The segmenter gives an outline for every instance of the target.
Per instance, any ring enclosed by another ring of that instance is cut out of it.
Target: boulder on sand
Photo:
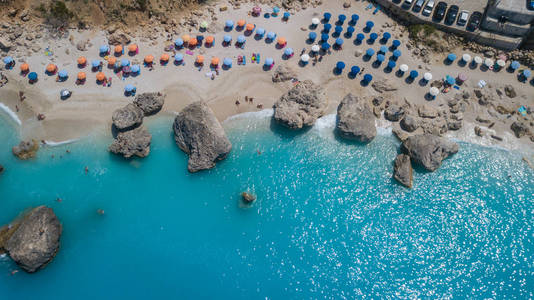
[[[375,117],[368,104],[365,100],[352,94],[347,94],[338,106],[337,113],[336,129],[340,136],[349,139],[355,140],[366,143],[371,141],[376,137],[377,131],[375,125]]]
[[[416,130],[420,125],[418,120],[414,117],[410,115],[405,115],[403,119],[400,121],[400,125],[402,129],[408,132],[412,132]]]
[[[307,80],[299,83],[280,98],[274,105],[274,119],[279,123],[290,129],[300,129],[306,126],[312,126],[318,118],[324,115],[328,106],[328,100],[322,87],[315,84],[311,80]]]
[[[186,106],[178,115],[175,119],[173,126],[175,141],[180,148],[189,155],[188,170],[192,172],[213,168],[216,162],[225,159],[228,154],[231,150],[232,146],[225,133],[223,128],[212,111],[205,102],[199,101]]]
[[[144,114],[143,110],[137,106],[130,103],[124,107],[115,111],[112,116],[113,125],[120,131],[125,131],[133,129],[141,125],[143,120]]]
[[[30,141],[21,141],[18,145],[13,147],[12,150],[13,154],[22,160],[26,160],[35,157],[37,152],[39,149],[39,144],[36,140],[32,140]]]
[[[272,81],[276,83],[279,82],[285,82],[297,77],[296,73],[292,69],[285,65],[279,65],[275,70],[272,76]]]
[[[156,93],[146,93],[140,94],[136,96],[133,102],[136,106],[143,110],[145,116],[153,115],[157,113],[163,108],[165,96],[162,93],[158,92]]]
[[[511,123],[511,129],[514,133],[517,138],[520,138],[526,135],[530,134],[530,130],[526,124],[522,122],[516,122],[518,121]]]
[[[405,113],[404,108],[396,104],[392,104],[388,106],[384,112],[384,116],[386,120],[388,120],[392,122],[396,122],[400,120],[404,117]]]
[[[25,271],[31,273],[35,272],[44,267],[54,258],[59,248],[59,243],[62,227],[58,219],[51,208],[40,206],[33,209],[19,220],[12,223],[11,226],[6,226],[7,230],[2,231],[10,235],[5,241],[3,247],[10,257]]]
[[[453,154],[457,153],[459,148],[458,144],[452,142],[445,138],[430,134],[421,134],[408,137],[403,143],[402,145],[404,152],[410,156],[415,162],[422,165],[426,169],[430,171],[435,171],[441,166],[442,160]]]
[[[413,170],[411,164],[411,160],[409,156],[404,154],[399,154],[396,158],[394,164],[394,178],[400,183],[408,188],[412,188],[413,180]]]
[[[139,157],[145,157],[149,155],[150,151],[151,138],[152,138],[151,134],[142,126],[135,129],[126,132],[122,132],[118,133],[117,137],[109,148],[109,151],[113,153],[122,155],[126,158],[129,158],[135,155]]]

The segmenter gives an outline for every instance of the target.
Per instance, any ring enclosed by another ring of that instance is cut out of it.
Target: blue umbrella
[[[365,35],[362,33],[358,33],[356,37],[356,40],[360,42],[364,40],[365,39]]]
[[[184,43],[184,41],[180,38],[179,38],[175,40],[175,46],[178,47],[182,47]]]
[[[455,83],[456,81],[454,77],[447,75],[446,78],[446,83],[450,85],[456,84]]]
[[[420,74],[415,70],[411,70],[409,76],[414,79]]]
[[[344,42],[342,38],[337,38],[335,42],[337,44],[335,45],[341,46],[343,43]]]
[[[338,61],[336,65],[336,68],[339,70],[343,70],[345,67],[345,63],[341,61]]]
[[[336,26],[335,29],[336,34],[337,33],[341,33],[343,31],[343,27],[339,26]]]
[[[377,61],[379,62],[383,62],[385,60],[385,56],[382,54],[378,54],[377,57]]]
[[[130,92],[132,92],[135,88],[133,85],[129,84],[125,86],[125,91],[129,93]]]
[[[294,52],[292,48],[287,48],[284,50],[284,54],[287,56],[289,56],[293,54]]]
[[[310,32],[309,35],[309,39],[313,41],[316,39],[317,35],[315,32]]]
[[[226,43],[230,43],[232,39],[233,38],[229,35],[225,35],[223,38],[223,41]]]
[[[245,43],[246,39],[244,35],[239,35],[237,38],[237,42],[241,44],[244,43]]]
[[[223,63],[223,65],[230,67],[232,66],[232,59],[230,58],[224,58]]]
[[[351,17],[351,22],[352,24],[356,24],[357,23],[359,19],[359,15],[357,14],[353,14]]]
[[[322,44],[322,48],[323,50],[327,50],[331,47],[330,44],[325,42],[325,43]]]
[[[178,62],[183,61],[184,56],[182,55],[184,54],[178,53],[177,53],[174,58],[176,62],[177,61]]]
[[[513,70],[516,70],[520,67],[520,63],[517,61],[513,61],[510,66]]]
[[[132,73],[139,73],[140,71],[140,66],[136,64],[137,65],[132,65],[131,70]]]
[[[269,58],[271,57],[267,58],[266,57],[265,64],[266,66],[270,66],[274,64],[274,62],[273,58]]]
[[[28,78],[29,80],[33,81],[37,80],[38,76],[36,72],[32,72],[28,74]]]
[[[447,56],[447,59],[451,62],[453,62],[457,57],[455,54],[451,53]]]
[[[110,49],[108,45],[103,45],[101,46],[100,47],[100,53],[105,53],[109,52]]]
[[[402,54],[400,50],[394,50],[393,52],[393,56],[397,58],[401,56],[401,54]]]
[[[342,14],[341,13],[338,17],[338,21],[342,24],[346,19],[346,15]]]
[[[329,39],[329,35],[327,34],[322,34],[321,37],[322,42],[323,41],[327,41]]]
[[[257,28],[256,30],[256,34],[260,36],[263,36],[265,33],[265,29],[261,28]]]
[[[378,34],[376,33],[371,33],[370,36],[370,40],[374,41],[375,40],[378,38]]]
[[[323,30],[326,34],[327,33],[331,30],[332,26],[331,24],[325,24]]]
[[[373,77],[371,74],[366,74],[363,76],[363,80],[367,82],[368,82],[372,81]]]
[[[225,26],[228,28],[232,28],[234,26],[234,22],[232,20],[228,20],[225,22]]]
[[[388,32],[384,32],[383,35],[383,39],[386,41],[390,39],[391,38],[391,34]]]
[[[277,35],[273,32],[268,32],[267,34],[267,38],[271,40],[275,40],[274,39],[276,36]]]
[[[387,46],[381,46],[380,48],[380,52],[383,53],[387,53],[388,49]]]
[[[284,12],[283,17],[284,19],[288,19],[290,17],[290,13],[288,12]]]
[[[95,68],[99,67],[101,62],[98,60],[93,60],[91,63],[92,67]]]
[[[6,57],[3,59],[3,61],[5,64],[10,64],[15,60],[10,56]]]
[[[373,56],[375,52],[372,48],[368,48],[370,49],[367,49],[366,54],[368,56]]]
[[[58,73],[58,75],[59,77],[64,78],[68,77],[68,72],[65,70],[60,70]]]
[[[398,48],[401,44],[402,43],[398,40],[394,40],[392,43],[392,44],[394,48]]]
[[[355,75],[356,75],[360,72],[360,68],[358,66],[355,66],[351,67],[351,73]]]
[[[280,8],[276,6],[273,8],[273,12],[276,14],[278,14],[280,12]]]
[[[347,32],[352,34],[353,32],[354,34],[355,28],[352,26],[350,26],[347,28]]]
[[[374,22],[370,21],[367,21],[366,24],[366,28],[368,29],[372,29],[374,26]]]
[[[388,63],[387,67],[390,69],[391,69],[395,68],[396,64],[395,61],[391,61],[391,59]]]
[[[128,66],[130,65],[130,61],[127,59],[122,59],[121,62],[121,66],[123,67]]]
[[[331,17],[331,13],[327,12],[325,12],[323,16],[323,18],[326,22],[330,22],[329,21]]]
[[[525,70],[524,70],[522,74],[525,78],[529,78],[531,75],[531,71],[527,69]]]

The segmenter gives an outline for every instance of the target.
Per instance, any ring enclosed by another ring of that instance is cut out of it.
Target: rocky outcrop
[[[256,196],[250,193],[246,192],[242,192],[241,195],[242,199],[245,203],[249,204],[255,201],[256,200]]]
[[[29,141],[21,141],[18,145],[13,147],[12,150],[13,154],[17,157],[22,160],[25,160],[30,159],[35,157],[37,152],[39,149],[39,143],[35,140],[31,140]]]
[[[59,243],[62,227],[58,219],[51,208],[40,206],[28,212],[25,216],[2,229],[4,241],[2,247],[15,262],[25,271],[31,273],[38,271],[47,265],[55,256],[59,248]]]
[[[386,92],[390,92],[398,90],[398,86],[389,80],[384,78],[373,82],[371,85],[377,92],[382,93]]]
[[[212,111],[205,102],[199,101],[186,106],[178,115],[175,119],[173,126],[175,140],[177,145],[185,152],[189,155],[188,170],[192,172],[213,168],[216,162],[225,159],[228,154],[231,150],[232,146],[225,133],[223,128]]]
[[[425,105],[427,104],[420,106],[418,109],[418,113],[420,117],[425,118],[437,118],[439,115],[439,111],[435,108],[429,105]]]
[[[131,37],[121,30],[117,30],[112,34],[108,36],[108,41],[110,45],[125,45],[130,43],[131,41]]]
[[[312,126],[318,118],[324,115],[328,106],[328,100],[323,89],[319,86],[308,80],[299,83],[280,98],[274,105],[274,119],[279,123],[291,129],[300,129],[307,126]]]
[[[403,154],[399,154],[396,158],[394,164],[394,178],[400,183],[408,188],[412,188],[413,182],[413,169],[412,169],[410,156]]]
[[[113,125],[120,131],[125,131],[133,129],[141,125],[143,120],[144,114],[143,110],[137,106],[131,103],[122,108],[117,110],[113,113],[112,118]]]
[[[109,151],[113,153],[122,155],[126,158],[129,158],[133,156],[144,157],[148,156],[150,152],[150,147],[152,136],[145,128],[141,126],[135,129],[129,131],[123,132],[118,133],[117,137],[109,148]]]
[[[395,104],[392,104],[388,106],[384,112],[384,117],[388,120],[392,122],[396,122],[403,118],[405,113],[404,109],[400,106]]]
[[[508,84],[509,85],[505,85],[504,89],[506,96],[510,98],[514,98],[518,95],[517,94],[513,86]]]
[[[132,103],[143,110],[145,116],[153,115],[159,112],[162,108],[164,104],[165,97],[162,93],[159,92],[155,93],[145,93],[137,95]]]
[[[272,76],[272,81],[276,83],[279,82],[283,82],[288,81],[294,78],[298,78],[294,70],[285,65],[279,65],[275,70]]]
[[[405,117],[400,121],[400,125],[402,129],[408,132],[412,132],[419,128],[419,121],[414,117],[410,115],[405,115]]]
[[[348,139],[355,140],[366,143],[371,141],[376,137],[377,131],[375,125],[375,117],[368,104],[365,100],[351,94],[347,94],[339,105],[337,111],[337,116],[336,129],[340,136]]]
[[[459,147],[457,143],[452,142],[445,138],[430,134],[421,134],[408,137],[403,143],[402,145],[404,152],[410,156],[413,161],[421,165],[426,169],[430,171],[435,171],[441,166],[442,160],[458,152]]]
[[[520,138],[531,133],[528,127],[525,123],[516,121],[511,124],[511,129],[514,133],[517,138]]]

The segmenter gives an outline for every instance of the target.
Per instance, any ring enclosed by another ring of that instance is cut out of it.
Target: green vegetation
[[[409,33],[411,38],[417,39],[421,39],[421,32],[423,35],[423,37],[429,37],[435,33],[436,32],[436,28],[431,25],[425,24],[414,24],[416,25],[411,25],[408,27]]]
[[[64,2],[60,1],[54,1],[50,4],[49,11],[49,16],[56,19],[64,22],[68,22],[74,15],[66,6]]]

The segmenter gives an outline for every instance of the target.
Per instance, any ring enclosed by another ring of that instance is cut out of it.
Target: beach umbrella
[[[117,58],[113,57],[109,57],[107,61],[108,63],[108,65],[115,65],[116,61],[117,63]]]
[[[512,70],[516,70],[520,67],[520,63],[517,61],[513,61],[510,66],[510,67]]]
[[[257,28],[256,30],[256,34],[260,36],[263,36],[265,33],[265,29],[263,28]]]
[[[488,58],[486,60],[485,58],[484,64],[488,67],[490,67],[494,65],[494,61],[492,59]]]
[[[332,26],[331,24],[325,24],[323,30],[323,32],[327,33],[331,30]]]
[[[335,45],[341,46],[343,44],[344,40],[341,38],[337,38],[335,42],[337,44]]]
[[[452,62],[457,58],[456,54],[452,53],[450,53],[449,55],[448,53],[447,60],[451,62]]]
[[[308,54],[303,54],[300,59],[301,59],[301,61],[305,62],[305,63],[309,61],[310,57]]]
[[[132,65],[131,70],[132,73],[139,73],[140,71],[140,66],[136,64],[137,65]]]
[[[531,71],[527,69],[525,69],[522,73],[522,74],[525,78],[529,78],[531,75]]]
[[[284,12],[283,17],[285,19],[289,19],[290,15],[290,13],[288,12]]]
[[[383,35],[383,40],[387,42],[391,37],[391,34],[388,32],[384,32]]]
[[[312,18],[312,24],[316,26],[316,25],[320,24],[320,20],[317,18]]]
[[[322,34],[321,37],[322,42],[323,41],[327,41],[329,39],[329,35],[327,34]]]
[[[319,45],[313,45],[311,48],[312,51],[315,52],[319,52],[320,48]]]
[[[223,62],[223,66],[224,65],[228,67],[231,67],[232,65],[232,59],[230,58],[224,58]]]
[[[49,73],[55,73],[57,70],[57,66],[53,64],[48,64],[46,68],[46,71]]]
[[[366,74],[363,76],[363,80],[366,82],[368,82],[372,81],[373,77],[371,74]]]
[[[374,27],[374,22],[370,21],[367,21],[366,24],[366,28],[370,30],[371,29]]]
[[[29,64],[27,63],[23,63],[20,67],[21,72],[23,72],[24,73],[29,71]]]
[[[246,31],[253,31],[255,27],[255,25],[250,23],[249,22],[246,26]]]
[[[206,21],[202,21],[200,24],[200,28],[205,29],[208,27],[208,22]]]
[[[194,47],[198,44],[198,39],[196,38],[190,38],[189,41],[189,46]]]
[[[370,48],[366,50],[366,55],[369,56],[373,56],[375,52],[372,48]]]
[[[503,68],[501,67],[505,67],[506,63],[504,60],[500,59],[496,61],[496,63],[499,67]]]
[[[212,57],[211,64],[213,66],[218,66],[220,62],[220,59],[217,57]]]
[[[101,46],[100,47],[100,53],[107,53],[111,50],[110,49],[108,45],[103,45]]]
[[[61,70],[58,72],[58,76],[62,78],[67,78],[68,76],[68,72],[65,70]]]
[[[147,55],[146,57],[145,55],[144,62],[148,64],[149,64],[153,62],[154,58],[155,57],[151,55]]]
[[[294,52],[292,48],[287,48],[284,50],[284,54],[287,56],[289,56],[293,55]]]
[[[350,73],[354,75],[357,75],[360,71],[360,67],[356,66],[352,66],[351,69]]]
[[[5,64],[10,64],[14,62],[14,59],[10,56],[8,56],[4,58],[3,61]]]
[[[467,75],[464,73],[459,73],[458,76],[458,80],[462,82],[465,82],[467,79]]]
[[[474,62],[477,64],[481,64],[483,61],[481,57],[477,56],[474,57]]]
[[[225,35],[223,38],[223,41],[226,43],[230,43],[232,39],[233,38],[229,35]]]
[[[436,87],[432,87],[429,90],[429,94],[433,97],[437,97],[435,96],[439,95],[440,92],[438,88]]]
[[[81,56],[77,59],[78,66],[79,65],[85,65],[87,63],[87,59],[85,57]]]
[[[253,14],[258,15],[260,14],[262,10],[261,7],[257,6],[254,6],[252,10]]]
[[[277,44],[280,46],[285,46],[287,43],[286,39],[284,37],[280,37],[279,39],[278,37]]]
[[[122,54],[123,48],[121,45],[116,45],[114,49],[114,52],[117,54]]]
[[[106,76],[104,73],[100,72],[96,74],[96,77],[97,81],[101,81],[105,80]]]
[[[243,19],[239,19],[241,20],[238,20],[237,25],[239,27],[244,27],[246,23],[247,22]]]
[[[334,28],[335,33],[336,33],[340,34],[343,30],[343,27],[341,26],[335,26],[335,30]]]
[[[391,60],[387,63],[389,64],[386,66],[390,69],[392,69],[396,67],[396,62]]]
[[[414,78],[418,77],[419,73],[415,70],[412,70],[409,75],[411,78],[416,79]]]
[[[330,44],[325,42],[325,43],[322,44],[322,48],[323,50],[327,50],[331,47]]]
[[[336,68],[339,70],[343,70],[345,67],[345,63],[341,61],[338,61],[336,64]]]
[[[358,33],[356,37],[356,40],[359,42],[363,41],[365,39],[365,35],[362,33]]]
[[[278,14],[280,12],[280,8],[278,6],[274,6],[276,7],[273,7],[273,12],[274,14]]]
[[[463,54],[462,56],[462,60],[466,63],[467,63],[471,62],[471,55],[470,55],[466,53],[467,54]]]
[[[269,58],[271,57],[267,58],[266,57],[265,64],[267,66],[271,66],[275,63],[274,62],[273,58]]]
[[[129,93],[135,90],[135,87],[133,85],[129,84],[125,86],[125,92]]]
[[[359,15],[355,14],[354,13],[351,17],[351,20],[354,25],[359,19]]]
[[[91,64],[93,68],[97,68],[99,67],[101,62],[98,60],[92,60]]]
[[[352,26],[348,26],[347,29],[347,33],[351,34],[355,32],[355,28]]]
[[[433,76],[431,73],[427,72],[423,75],[424,80],[428,81],[432,80]]]
[[[373,32],[373,33],[370,34],[370,40],[374,41],[378,38],[378,34]]]
[[[346,15],[342,14],[341,13],[338,17],[338,22],[342,24],[346,19]]]
[[[137,52],[138,50],[138,45],[136,44],[131,44],[128,46],[128,50],[131,54],[133,52]]]
[[[316,39],[317,35],[315,32],[310,32],[308,36],[309,39],[313,41]]]
[[[28,74],[28,78],[30,81],[34,81],[37,80],[38,76],[39,75],[35,72],[31,72]]]
[[[199,64],[203,64],[204,60],[204,56],[200,55],[199,54],[196,58],[196,63]]]
[[[396,58],[400,57],[402,53],[400,50],[394,50],[393,52],[393,56]]]
[[[398,48],[401,44],[402,43],[398,40],[393,40],[392,45],[394,49]]]
[[[79,72],[77,75],[77,79],[80,81],[82,81],[86,79],[86,73],[84,72]]]
[[[225,23],[225,27],[230,28],[232,28],[234,26],[234,22],[231,20],[227,20]]]
[[[378,54],[377,57],[377,61],[379,62],[383,62],[385,60],[385,56],[382,54]]]
[[[387,53],[388,49],[387,46],[382,46],[381,45],[380,50],[379,52],[384,54]]]
[[[451,76],[447,75],[445,80],[447,84],[452,85],[454,85],[456,82],[455,78],[454,78]]]
[[[183,61],[183,57],[184,58],[183,54],[179,53],[177,53],[174,57],[175,61],[179,62]]]
[[[127,59],[122,59],[121,62],[121,66],[123,67],[128,66],[130,65],[130,61]]]
[[[207,36],[206,39],[206,43],[209,44],[213,44],[214,40],[214,37],[212,36]]]
[[[401,64],[399,68],[401,72],[407,72],[409,69],[408,65],[404,64]]]
[[[271,31],[272,32],[268,32],[267,34],[267,38],[271,40],[274,40],[276,36],[276,35],[275,33]]]
[[[179,38],[175,40],[175,46],[178,47],[182,47],[184,43],[184,41],[180,38]]]
[[[326,22],[330,22],[329,21],[331,17],[331,13],[327,12],[326,11],[323,15],[323,20],[325,20]]]
[[[240,35],[237,37],[237,41],[240,45],[241,44],[245,43],[246,39],[244,35]]]

